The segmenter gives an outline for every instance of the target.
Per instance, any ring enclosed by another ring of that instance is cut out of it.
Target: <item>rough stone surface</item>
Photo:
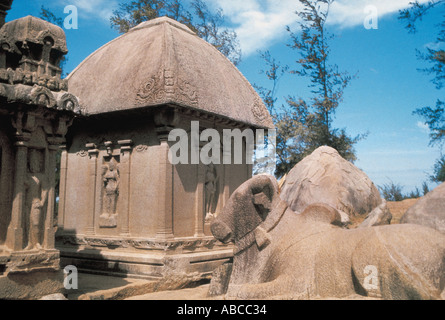
[[[34,269],[28,272],[16,273],[10,273],[7,275],[0,276],[0,295],[1,299],[10,300],[38,300],[44,296],[63,292],[63,271],[48,270],[50,271]]]
[[[407,211],[400,221],[401,223],[410,224],[417,224],[426,226],[437,230],[445,234],[445,183],[444,183],[420,199],[410,208]]]
[[[211,278],[211,282],[208,293],[209,297],[221,296],[227,292],[230,278],[230,274],[232,273],[233,262],[229,262],[222,265],[214,271]]]
[[[325,203],[339,210],[342,215],[342,219],[345,223],[348,217],[368,214],[383,202],[378,190],[371,180],[360,170],[351,163],[343,159],[335,149],[328,147],[320,147],[299,163],[290,171],[282,188],[281,197],[284,201],[288,203],[290,208],[297,212],[302,212],[308,205],[316,203]]]
[[[212,224],[212,231],[216,238],[225,242],[233,241],[235,245],[233,267],[226,298],[247,299],[300,299],[345,298],[357,295],[382,299],[443,299],[445,282],[445,235],[424,226],[412,225],[394,225],[348,230],[337,227],[342,222],[338,210],[326,204],[315,204],[308,206],[301,214],[297,214],[278,196],[278,184],[273,176],[257,176],[248,181],[235,191],[223,211]]]
[[[124,35],[110,42],[92,54],[68,76],[70,92],[79,97],[86,114],[94,114],[156,106],[170,103],[191,108],[257,127],[272,128],[273,122],[263,102],[246,79],[230,61],[211,45],[200,38],[184,25],[166,17],[162,17],[140,24]]]
[[[389,209],[388,208],[386,200],[383,200],[382,204],[381,204],[372,211],[367,217],[363,223],[358,226],[360,228],[371,227],[376,226],[387,225],[391,224],[392,217],[393,217]]]

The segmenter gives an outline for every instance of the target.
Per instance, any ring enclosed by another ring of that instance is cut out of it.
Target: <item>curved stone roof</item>
[[[36,17],[31,16],[27,16],[22,18],[8,22],[0,30],[0,39],[7,39],[12,38],[13,41],[18,42],[28,42],[42,44],[43,46],[45,38],[50,37],[53,39],[54,43],[53,48],[58,50],[65,54],[68,52],[66,42],[66,38],[63,29],[55,25]]]
[[[68,78],[69,92],[77,96],[85,113],[90,115],[169,104],[177,105],[223,117],[260,128],[273,128],[273,123],[271,117],[261,99],[246,79],[232,63],[214,47],[200,38],[186,26],[166,17],[162,17],[138,25],[125,34],[105,45],[92,54],[71,73]]]

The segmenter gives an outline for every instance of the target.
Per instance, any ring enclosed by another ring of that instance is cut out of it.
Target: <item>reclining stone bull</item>
[[[216,218],[211,227],[212,232],[217,239],[225,243],[231,242],[235,244],[233,265],[226,297],[230,299],[297,299],[342,298],[364,296],[385,299],[445,299],[445,236],[430,228],[414,225],[396,225],[350,230],[340,228],[341,218],[336,209],[323,204],[310,205],[300,214],[291,211],[279,195],[277,182],[273,176],[262,175],[253,178],[236,190],[221,214]]]

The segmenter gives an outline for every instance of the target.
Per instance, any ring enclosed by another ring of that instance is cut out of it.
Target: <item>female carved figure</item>
[[[104,172],[103,179],[104,187],[103,210],[103,216],[107,216],[109,217],[116,214],[116,208],[117,200],[119,192],[119,178],[118,165],[113,157],[108,164],[104,166]]]
[[[29,170],[28,177],[25,183],[25,185],[27,192],[27,212],[29,213],[28,234],[28,244],[25,250],[41,249],[41,235],[43,228],[41,224],[43,213],[43,209],[47,200],[48,191],[46,189],[45,176],[42,172],[42,164],[43,160],[39,151],[34,149],[30,150],[29,163]]]
[[[205,179],[205,205],[206,219],[210,219],[213,215],[212,211],[211,213],[213,202],[214,204],[215,196],[216,196],[218,176],[216,168],[213,163],[211,163],[207,166],[206,170]]]

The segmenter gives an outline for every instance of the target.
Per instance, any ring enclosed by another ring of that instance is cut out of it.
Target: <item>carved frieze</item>
[[[143,152],[147,151],[149,147],[146,145],[141,145],[143,144],[136,146],[135,148],[136,152],[142,153]]]
[[[252,111],[254,116],[258,121],[263,122],[264,122],[267,117],[267,114],[265,109],[259,97],[256,97],[254,101],[254,106],[253,104]]]
[[[72,235],[61,235],[57,237],[57,241],[64,245],[86,246],[102,248],[131,248],[143,250],[160,250],[164,251],[175,250],[188,250],[192,251],[202,249],[211,249],[222,244],[212,237],[197,239],[177,239],[169,241],[162,241],[139,239],[130,239],[104,238],[88,237]]]
[[[148,78],[146,83],[139,88],[136,99],[139,103],[164,103],[172,100],[188,106],[194,106],[198,105],[198,96],[195,85],[180,77],[171,70],[161,70],[159,73]]]
[[[148,102],[163,102],[165,98],[164,72],[165,71],[160,71],[159,73],[148,78],[146,83],[139,88],[136,99],[139,102],[145,103]]]
[[[55,98],[51,91],[48,89],[42,86],[34,86],[30,94],[31,102],[36,105],[47,106],[45,107],[51,108],[55,107],[57,103]]]

